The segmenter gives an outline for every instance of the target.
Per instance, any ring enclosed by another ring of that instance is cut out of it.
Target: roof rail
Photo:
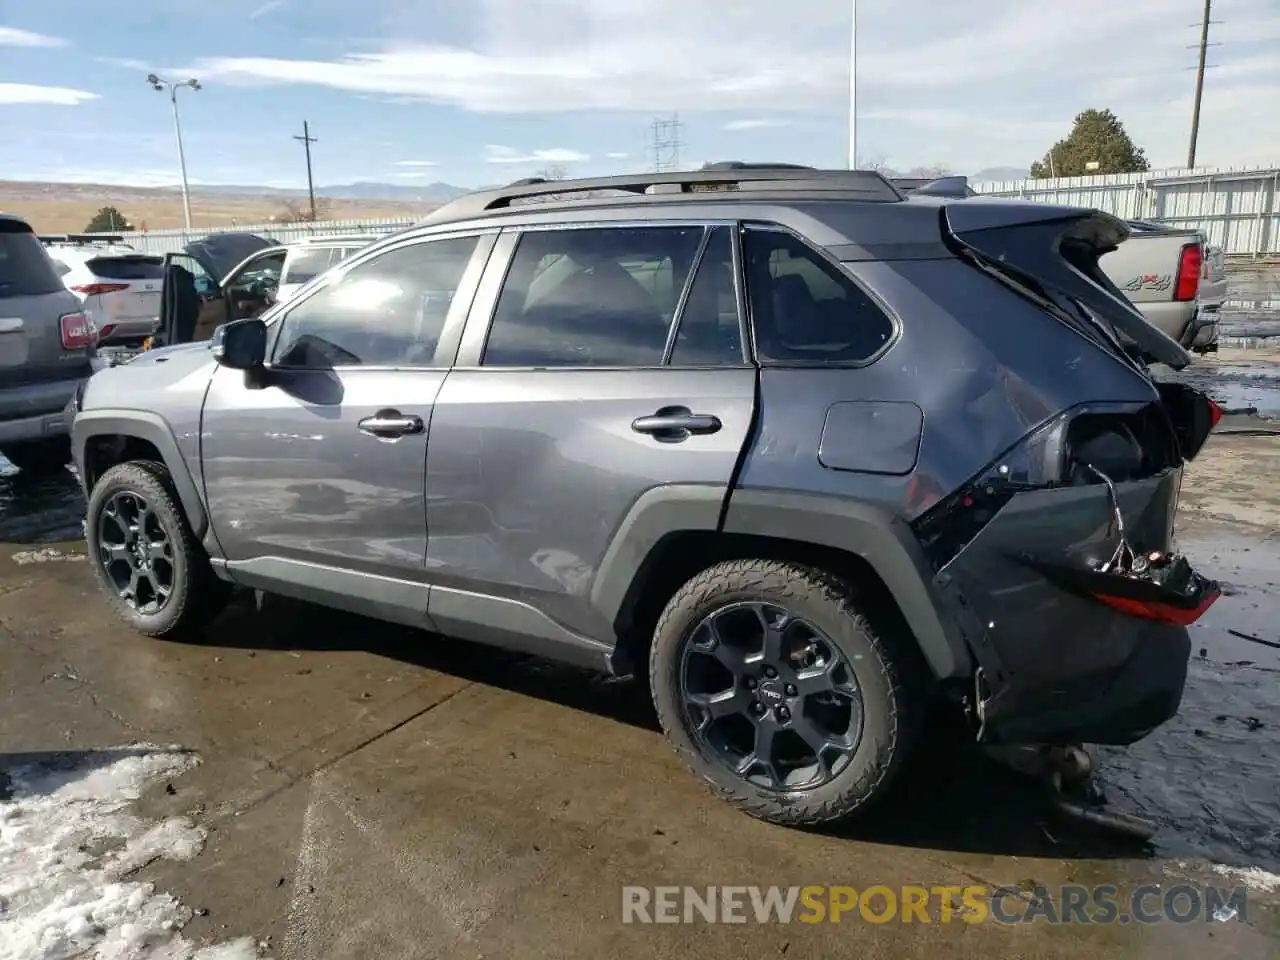
[[[904,199],[903,194],[876,171],[826,170],[792,165],[764,164],[743,164],[730,167],[717,164],[698,171],[647,173],[597,178],[547,181],[541,178],[527,178],[503,187],[472,192],[440,207],[421,221],[427,225],[473,218],[489,212],[506,210],[519,201],[544,199],[556,203],[598,199],[601,192],[633,195],[635,199],[657,195],[669,199],[672,195],[697,194],[699,199],[709,200],[747,193],[839,193],[845,198],[877,202],[896,202]]]
[[[717,161],[705,163],[700,169],[704,171],[723,170],[767,170],[771,169],[786,170],[814,170],[818,168],[805,165],[781,162],[754,162],[732,161]]]

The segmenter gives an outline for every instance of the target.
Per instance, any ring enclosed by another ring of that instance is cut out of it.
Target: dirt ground
[[[183,859],[138,855],[117,879],[148,882],[173,908],[189,945],[228,944],[283,958],[746,957],[1146,957],[1173,958],[1280,957],[1277,769],[1280,764],[1279,652],[1229,632],[1280,642],[1280,437],[1214,437],[1184,481],[1181,544],[1199,565],[1228,584],[1228,592],[1198,633],[1184,714],[1132,750],[1102,756],[1108,792],[1162,821],[1155,845],[1140,847],[1050,817],[1036,788],[957,747],[925,754],[887,807],[858,826],[817,834],[763,825],[721,804],[685,771],[663,741],[641,690],[525,659],[295,604],[239,602],[196,643],[166,643],[138,637],[116,624],[92,581],[80,541],[35,544],[14,525],[0,553],[0,755],[1,800],[20,800],[22,764],[103,765],[106,747],[195,752],[141,788],[142,800],[112,812],[114,829],[157,839],[138,824],[179,823],[197,840]],[[637,925],[621,921],[625,885],[973,885],[1053,888],[1062,883],[1172,886],[1183,883],[1249,884],[1248,917],[1148,924],[871,923],[850,914],[841,923]],[[12,890],[22,851],[3,837],[22,822],[0,818],[0,958],[82,954],[37,951]],[[66,867],[61,854],[24,869],[55,872]],[[90,841],[72,849],[83,859],[101,853]],[[35,796],[21,815],[42,816]],[[53,776],[65,792],[71,774]]]
[[[184,215],[181,194],[178,190],[78,184],[43,184],[0,181],[0,210],[25,217],[39,234],[80,233],[101,207],[114,206],[139,229],[153,230],[183,227]],[[199,229],[263,223],[306,209],[307,197],[208,193],[194,187],[191,196],[192,222]],[[346,220],[369,218],[422,218],[439,204],[330,198],[319,199],[321,219]]]

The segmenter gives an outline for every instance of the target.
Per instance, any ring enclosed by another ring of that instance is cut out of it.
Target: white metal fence
[[[1141,173],[974,184],[974,189],[984,195],[1012,197],[1100,209],[1128,219],[1142,219],[1205,230],[1211,243],[1222,246],[1228,256],[1266,257],[1280,254],[1280,166],[1257,168],[1212,168],[1190,172],[1176,169]]]
[[[1144,173],[983,183],[973,185],[978,193],[1101,209],[1128,219],[1142,219],[1204,229],[1212,243],[1222,246],[1229,257],[1280,257],[1280,166],[1260,168],[1212,168],[1190,173],[1184,170],[1149,171]],[[306,236],[354,233],[384,234],[413,225],[413,219],[372,219],[291,224],[267,223],[216,228],[257,233],[286,242]],[[129,234],[128,241],[142,251],[160,253],[180,250],[189,241],[210,232],[175,229]]]
[[[182,229],[155,230],[146,232],[130,232],[122,235],[127,243],[142,252],[159,254],[179,251],[190,241],[201,238],[212,232],[232,231],[253,233],[285,243],[291,242],[310,236],[366,234],[373,238],[412,226],[417,219],[365,219],[359,220],[324,221],[299,223],[267,223],[220,226],[211,230],[195,229],[189,232]]]

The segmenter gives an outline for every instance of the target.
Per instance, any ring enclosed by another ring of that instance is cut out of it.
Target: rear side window
[[[845,363],[863,361],[875,355],[893,336],[894,324],[887,314],[842,271],[794,235],[779,231],[753,229],[744,231],[743,246],[748,293],[758,357],[762,362],[820,363]]]
[[[48,253],[34,234],[26,230],[18,231],[7,229],[4,222],[0,220],[0,298],[10,298],[42,295],[66,290]]]
[[[497,306],[481,363],[489,367],[660,367],[675,313],[704,233],[702,227],[621,227],[526,232],[520,239]]]
[[[323,247],[308,249],[304,248],[289,252],[283,282],[290,284],[300,284],[305,283],[322,273],[329,267],[331,255],[335,252],[330,248]]]
[[[163,276],[163,257],[99,257],[86,260],[86,267],[98,278],[130,281],[143,280],[161,280]]]

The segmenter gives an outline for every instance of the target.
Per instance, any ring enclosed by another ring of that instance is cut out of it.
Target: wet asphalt
[[[1185,374],[1233,411],[1184,486],[1179,545],[1203,571],[1223,582],[1225,596],[1195,628],[1187,691],[1178,717],[1132,748],[1100,751],[1101,784],[1113,807],[1153,818],[1161,829],[1147,846],[1051,817],[1038,788],[955,743],[932,745],[899,790],[897,802],[855,827],[819,836],[759,825],[711,799],[669,755],[641,690],[538,662],[463,644],[438,644],[406,631],[283,601],[258,609],[244,597],[196,644],[164,644],[134,636],[114,623],[81,562],[83,502],[72,474],[32,483],[0,460],[0,625],[9,635],[0,655],[8,702],[0,718],[0,759],[29,751],[110,746],[140,740],[181,743],[200,751],[206,762],[158,811],[196,810],[214,829],[206,854],[192,864],[154,867],[155,882],[210,911],[189,925],[194,937],[274,934],[280,956],[649,956],[786,954],[794,940],[803,955],[845,955],[852,940],[866,955],[1205,956],[1280,956],[1280,923],[1268,912],[1248,928],[1119,930],[1004,934],[880,927],[745,935],[726,928],[624,929],[618,925],[615,890],[623,883],[1134,883],[1212,877],[1215,866],[1280,872],[1280,484],[1280,317],[1232,307],[1223,335],[1240,342]]]

